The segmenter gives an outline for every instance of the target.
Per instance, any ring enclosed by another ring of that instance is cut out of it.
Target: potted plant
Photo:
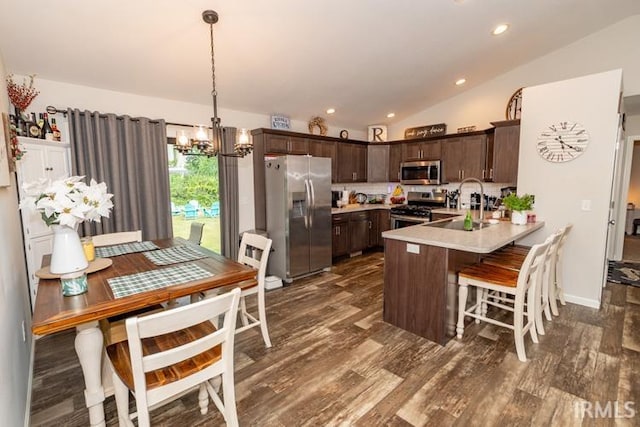
[[[522,225],[527,223],[527,211],[531,210],[534,202],[534,195],[525,194],[522,196],[518,196],[514,193],[511,193],[502,200],[503,205],[509,210],[512,211],[511,220],[513,224]]]

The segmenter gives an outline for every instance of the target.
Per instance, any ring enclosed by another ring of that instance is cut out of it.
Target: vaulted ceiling
[[[303,121],[332,107],[337,111],[330,121],[340,126],[361,127],[374,123],[393,123],[542,55],[559,48],[640,11],[640,0],[324,0],[320,1],[298,0],[136,0],[78,1],[0,0],[0,49],[8,72],[26,75],[35,73],[41,78],[118,91],[209,105],[211,85],[209,27],[201,19],[202,10],[213,9],[221,16],[214,28],[217,88],[220,106],[235,110],[267,114],[278,112]],[[498,23],[510,23],[510,30],[499,37],[490,33]],[[454,82],[463,76],[468,83],[457,87]],[[387,119],[386,114],[395,111],[395,119]]]

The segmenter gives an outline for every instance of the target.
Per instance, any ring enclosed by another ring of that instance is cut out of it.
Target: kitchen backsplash
[[[386,194],[388,200],[391,193],[396,188],[397,183],[355,183],[351,184],[332,184],[332,190],[337,191],[354,191],[358,193],[373,194]],[[459,187],[459,183],[453,183],[454,184],[432,185],[425,186],[419,185],[401,185],[404,190],[405,194],[410,191],[425,192],[437,189],[446,189],[449,191],[457,190]],[[500,197],[500,189],[512,185],[507,183],[483,183],[484,192],[489,196]],[[479,192],[481,187],[476,183],[471,182],[464,185],[462,191],[462,202],[468,205],[470,202],[470,195],[475,192]]]

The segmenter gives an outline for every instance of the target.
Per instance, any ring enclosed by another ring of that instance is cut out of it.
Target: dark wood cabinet
[[[351,253],[362,251],[369,248],[370,220],[368,211],[361,212],[354,212],[350,214],[349,225],[349,248]]]
[[[272,135],[265,135],[264,148],[265,154],[295,154],[300,155],[309,154],[308,142],[306,138],[294,136]]]
[[[368,152],[366,143],[354,143],[341,141],[337,143],[337,183],[362,182],[367,182],[367,158]]]
[[[519,150],[520,120],[511,120],[507,121],[495,122],[490,123],[495,127],[492,144],[489,145],[489,149],[487,155],[487,161],[488,175],[487,180],[495,182],[516,184],[518,171]]]
[[[441,156],[441,140],[431,140],[427,141],[422,141],[403,143],[403,152],[402,157],[403,161],[418,160],[439,160]]]
[[[332,256],[335,257],[348,254],[350,249],[349,244],[349,214],[341,214],[337,215],[332,215]]]
[[[388,182],[389,174],[389,153],[390,149],[389,145],[383,144],[370,144],[367,149],[368,150],[367,161],[367,182]]]
[[[332,159],[332,182],[337,182],[337,143],[343,141],[336,138],[278,130],[260,128],[251,131],[253,141],[254,205],[255,229],[266,229],[266,208],[265,169],[264,158],[266,154],[283,155],[287,154],[300,155],[308,154],[318,157],[327,157]],[[366,165],[362,176],[366,179]],[[365,150],[366,154],[366,145],[364,145]]]
[[[390,229],[390,212],[386,209],[369,210],[356,212],[336,214],[332,214],[332,256],[335,257],[359,252],[368,249],[384,246],[384,240],[381,235],[381,233]]]
[[[388,178],[389,182],[400,182],[400,168],[402,160],[402,150],[404,144],[397,143],[393,143],[389,145],[389,159]]]
[[[473,177],[482,180],[487,177],[486,163],[487,135],[483,133],[448,139],[443,141],[441,149],[442,170],[441,175],[442,182],[459,182],[463,179]]]
[[[391,229],[390,216],[390,211],[385,209],[382,209],[375,211],[377,215],[377,221],[376,242],[375,246],[380,247],[384,246],[384,240],[382,237],[382,233]]]
[[[332,166],[332,183],[337,182],[337,143],[334,141],[328,141],[312,138],[308,139],[308,154],[315,157],[324,157],[331,158]]]

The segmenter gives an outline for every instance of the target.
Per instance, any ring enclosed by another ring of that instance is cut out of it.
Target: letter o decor
[[[308,123],[308,128],[310,133],[313,134],[314,132],[314,128],[318,126],[320,136],[326,136],[328,131],[328,128],[325,122],[325,119],[321,117],[317,116],[314,117],[312,117]]]

